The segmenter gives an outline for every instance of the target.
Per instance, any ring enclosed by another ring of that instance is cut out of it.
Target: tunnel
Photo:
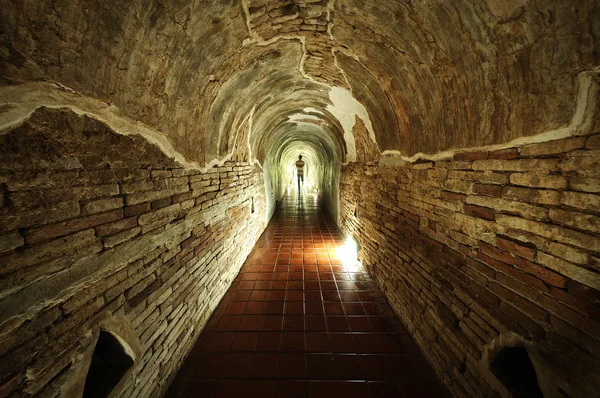
[[[11,0],[0,4],[0,397],[255,397],[509,397],[513,396],[596,397],[600,387],[600,5],[597,1],[521,0],[221,0],[41,1]]]

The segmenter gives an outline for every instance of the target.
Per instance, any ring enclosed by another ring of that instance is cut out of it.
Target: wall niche
[[[490,370],[494,375],[515,398],[542,398],[543,394],[538,383],[536,371],[527,351],[523,346],[514,346],[512,347],[505,347],[498,351],[490,363]]]
[[[84,340],[89,342],[80,356],[73,361],[73,370],[68,381],[62,390],[61,397],[78,398],[110,398],[119,396],[137,365],[141,354],[141,344],[135,331],[125,318],[110,316],[102,321],[90,331]]]

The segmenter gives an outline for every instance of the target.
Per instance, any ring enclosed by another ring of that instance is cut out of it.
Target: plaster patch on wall
[[[0,134],[3,134],[24,123],[38,108],[43,107],[54,109],[67,108],[79,115],[84,115],[97,120],[107,125],[115,132],[122,135],[139,135],[158,148],[167,156],[173,159],[185,168],[205,171],[215,166],[221,166],[232,157],[233,152],[221,159],[213,159],[205,163],[204,168],[197,162],[187,160],[184,155],[177,151],[173,146],[166,135],[161,132],[152,129],[142,123],[130,119],[120,114],[119,109],[115,106],[97,99],[81,95],[68,87],[55,83],[44,83],[40,82],[14,86],[7,86],[0,88]]]
[[[297,113],[296,114],[290,115],[289,114],[287,122],[296,124],[298,126],[305,124],[310,124],[306,121],[312,120],[310,121],[320,122],[321,120],[322,119],[314,115]]]
[[[502,144],[477,147],[456,149],[430,154],[419,152],[412,156],[408,157],[404,156],[401,152],[394,150],[387,150],[382,153],[382,160],[386,157],[398,157],[405,162],[414,162],[420,160],[438,161],[451,159],[455,153],[466,152],[477,150],[485,150],[490,151],[518,147],[531,144],[540,143],[557,140],[573,136],[590,134],[593,127],[595,114],[597,112],[598,96],[600,88],[596,80],[600,73],[600,66],[596,68],[582,72],[578,76],[578,92],[576,97],[573,116],[568,126],[530,136],[523,136]]]
[[[308,113],[314,113],[323,115],[325,114],[321,111],[317,109],[311,107],[307,107],[303,109],[303,112]]]
[[[358,116],[364,122],[371,139],[376,143],[375,136],[370,118],[366,109],[360,102],[355,99],[350,91],[341,87],[332,87],[329,93],[329,96],[332,103],[327,105],[326,109],[338,119],[344,131],[344,139],[346,143],[347,153],[345,165],[356,160],[356,148],[355,141],[352,130],[356,121],[355,117]]]

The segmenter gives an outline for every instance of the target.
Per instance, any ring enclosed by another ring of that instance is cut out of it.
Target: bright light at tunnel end
[[[342,262],[344,266],[355,266],[359,265],[358,256],[358,245],[354,238],[349,235],[345,240],[343,246],[337,248],[337,256]]]

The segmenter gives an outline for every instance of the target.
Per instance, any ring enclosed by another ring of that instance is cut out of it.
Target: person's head
[[[299,155],[299,160],[302,160],[302,155]]]

